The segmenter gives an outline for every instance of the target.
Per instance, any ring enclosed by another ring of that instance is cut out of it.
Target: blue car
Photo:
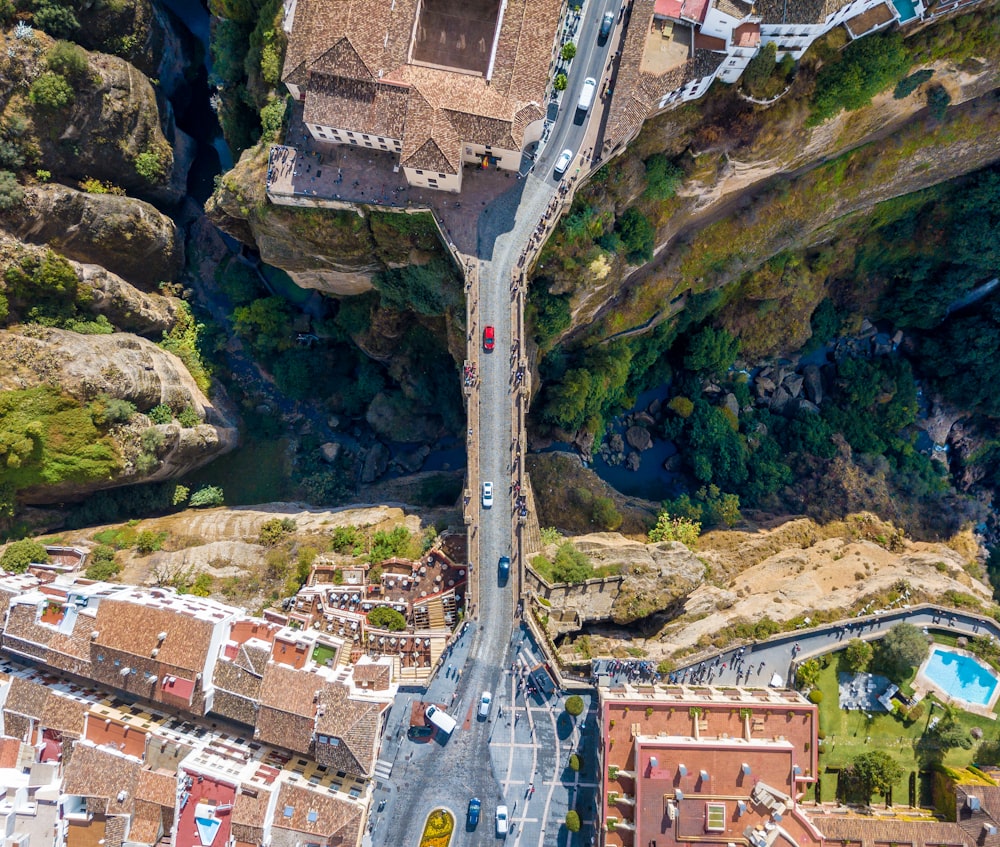
[[[477,798],[472,798],[469,802],[467,816],[467,828],[470,830],[474,830],[477,826],[480,818],[481,804],[480,800]]]
[[[499,559],[498,566],[498,571],[500,582],[506,582],[509,575],[511,561],[509,557],[504,556]]]

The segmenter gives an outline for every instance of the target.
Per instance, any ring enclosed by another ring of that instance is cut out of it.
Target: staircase
[[[427,611],[429,627],[433,629],[447,628],[442,600],[439,596],[429,599],[425,605]]]

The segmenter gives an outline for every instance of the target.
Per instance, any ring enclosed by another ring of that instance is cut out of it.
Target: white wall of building
[[[457,193],[461,190],[461,173],[453,175],[434,172],[407,167],[403,167],[403,171],[409,185],[413,186],[430,188]]]
[[[497,161],[497,166],[502,169],[509,170],[517,170],[520,166],[521,152],[467,142],[462,143],[462,162],[479,163],[485,155],[493,156]]]
[[[379,151],[400,153],[402,149],[401,140],[382,136],[316,124],[306,124],[307,127],[314,138],[321,142],[351,145]]]

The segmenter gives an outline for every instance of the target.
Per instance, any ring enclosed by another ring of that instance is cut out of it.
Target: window
[[[726,808],[724,803],[706,803],[705,831],[710,832],[721,832],[725,831],[726,825]]]
[[[421,170],[417,170],[414,172],[418,175],[423,175],[423,171]]]
[[[120,665],[120,660],[116,658],[113,662],[115,667],[119,667]]]
[[[373,143],[370,141],[365,141],[364,143],[366,147],[372,148],[373,147]]]
[[[388,146],[383,142],[379,144],[382,150],[386,151],[388,150]]]
[[[350,138],[354,138],[355,137],[353,132],[347,132],[347,136]]]
[[[98,654],[97,657],[97,661],[100,662],[104,662],[104,655],[102,654]]]
[[[443,180],[444,179],[446,178],[446,175],[442,173],[438,173],[438,178]]]

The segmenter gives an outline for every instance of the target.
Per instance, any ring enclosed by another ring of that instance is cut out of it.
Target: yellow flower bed
[[[426,821],[419,847],[448,847],[454,830],[455,821],[451,813],[444,809],[439,808],[430,813]]]

